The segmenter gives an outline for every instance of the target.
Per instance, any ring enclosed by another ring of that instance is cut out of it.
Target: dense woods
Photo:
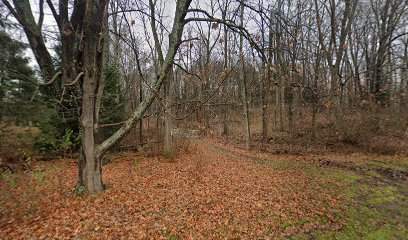
[[[60,185],[54,188],[75,188],[75,193],[94,195],[115,186],[116,194],[128,182],[103,182],[111,177],[114,160],[123,153],[145,154],[146,166],[155,166],[148,157],[170,159],[183,166],[177,159],[201,159],[189,164],[201,169],[206,160],[194,155],[194,148],[216,164],[219,157],[224,169],[240,170],[228,165],[227,155],[256,162],[271,158],[305,156],[305,166],[316,165],[367,174],[378,170],[378,174],[398,176],[398,185],[408,177],[406,161],[408,145],[408,2],[404,0],[273,0],[212,0],[200,1],[132,0],[128,1],[100,0],[2,0],[0,5],[0,163],[3,179],[9,179],[21,166],[36,160],[63,161],[71,159],[77,163],[77,172],[67,166],[72,186]],[[399,166],[383,166],[377,169],[365,164],[346,166],[343,161],[321,160],[325,154],[363,154],[381,160],[381,156],[404,158],[403,162],[391,161]],[[120,161],[118,174],[122,175],[127,169]],[[279,236],[288,237],[285,226],[282,235],[269,235],[273,239]],[[104,177],[103,170],[106,164],[110,175]],[[137,179],[134,175],[125,177],[126,181]],[[333,232],[341,229],[334,226],[327,227]],[[198,237],[181,233],[181,238]],[[224,175],[211,168],[222,180]],[[326,200],[337,206],[332,198]],[[60,168],[58,176],[66,170]],[[245,170],[253,167],[244,164]],[[351,179],[347,174],[341,179]]]

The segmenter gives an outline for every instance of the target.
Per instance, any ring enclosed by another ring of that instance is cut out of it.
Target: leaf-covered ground
[[[346,157],[328,156],[328,160],[314,156],[275,156],[264,153],[248,152],[204,140],[189,146],[189,153],[184,153],[172,160],[132,153],[121,153],[110,156],[112,162],[104,166],[104,182],[107,186],[106,191],[94,196],[83,195],[71,191],[75,185],[77,170],[75,160],[66,160],[32,163],[27,171],[14,173],[6,172],[1,175],[0,186],[0,239],[202,239],[258,239],[317,238],[350,239],[363,238],[374,230],[380,230],[386,237],[400,237],[393,232],[406,233],[407,227],[403,210],[407,192],[401,192],[400,184],[386,183],[373,193],[372,184],[379,184],[369,179],[383,178],[379,170],[363,161],[352,161],[363,157]],[[372,208],[388,205],[399,222],[387,228],[381,227],[382,213],[373,216]],[[392,165],[403,169],[394,169],[396,174],[405,174],[406,165]],[[365,226],[366,214],[373,222]],[[375,169],[371,174],[366,173],[365,169]],[[383,170],[387,167],[375,165]]]

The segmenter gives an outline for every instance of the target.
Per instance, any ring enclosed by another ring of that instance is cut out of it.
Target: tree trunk
[[[171,69],[168,74],[167,77],[164,89],[165,100],[164,119],[164,150],[167,151],[171,151],[172,149],[172,134],[171,136],[172,128],[172,124],[171,113],[172,115],[171,106],[172,102],[171,91],[171,87],[173,76],[173,70]]]
[[[281,92],[281,88],[282,80],[279,74],[276,78],[275,91],[275,109],[274,113],[275,127],[276,132],[280,132],[282,129],[282,124],[280,116],[281,116],[281,95],[280,97]]]
[[[108,29],[104,28],[105,22],[108,17],[108,0],[85,0],[73,2],[72,9],[68,9],[68,1],[60,1],[58,14],[51,1],[47,2],[60,30],[60,36],[74,34],[76,39],[72,46],[75,58],[73,62],[75,70],[81,73],[71,85],[78,84],[81,95],[80,104],[80,124],[81,146],[80,159],[78,163],[79,172],[78,187],[84,187],[90,194],[103,191],[101,157],[107,151],[130,131],[134,124],[140,120],[147,109],[153,102],[173,64],[173,60],[180,45],[184,26],[187,22],[185,18],[192,0],[177,0],[176,5],[175,15],[171,32],[169,36],[169,46],[166,56],[161,64],[157,78],[150,91],[125,123],[111,136],[98,145],[94,137],[98,128],[97,121],[98,110],[97,98],[103,89],[100,85],[103,78],[103,57],[105,37]],[[20,23],[25,31],[37,61],[46,79],[53,74],[54,70],[53,62],[41,33],[41,25],[35,23],[32,11],[28,0],[13,0],[15,8],[7,1],[2,1]],[[68,53],[63,51],[62,59],[67,59]],[[53,78],[49,84],[53,83],[56,78]],[[68,18],[69,11],[73,14]],[[64,65],[64,71],[68,67]]]
[[[288,104],[288,130],[291,132],[293,129],[293,97],[293,88],[294,87],[290,86],[288,88],[289,93]]]
[[[285,90],[284,81],[282,78],[281,82],[280,91],[280,96],[279,113],[280,130],[282,133],[285,129],[284,117],[285,113]]]
[[[261,91],[262,97],[262,143],[265,144],[268,142],[268,136],[269,132],[268,127],[269,107],[268,108],[269,102],[269,93],[270,83],[269,85],[270,80],[269,76],[266,72],[270,73],[269,72],[269,70],[267,70],[268,65],[267,64],[265,68],[264,66],[262,70],[260,76],[263,78],[261,79],[262,87]]]
[[[221,133],[224,138],[224,143],[227,144],[228,142],[228,106],[227,101],[228,100],[224,100],[223,113],[222,112],[223,118],[222,129],[222,133]],[[224,30],[223,28],[224,34],[224,38],[223,55],[224,59],[223,64],[223,71],[225,74],[228,68],[228,30],[227,26],[224,25]],[[222,19],[225,20],[226,18],[228,4],[227,0],[223,10],[222,11]],[[227,84],[224,91],[222,91],[222,96],[226,99],[227,99]]]
[[[82,70],[84,74],[82,86],[82,102],[80,120],[81,144],[81,159],[78,165],[80,174],[79,185],[84,187],[86,191],[92,194],[103,191],[104,187],[102,180],[102,172],[101,155],[96,149],[97,118],[99,110],[97,104],[98,90],[100,90],[101,80],[103,77],[104,51],[106,34],[104,34],[104,24],[107,17],[107,1],[102,1],[98,4],[91,1],[86,6],[84,19],[83,38],[87,41],[83,41],[84,45],[79,58],[77,62],[82,62]]]
[[[263,143],[267,143],[269,139],[269,126],[268,121],[269,123],[270,109],[270,105],[269,101],[271,101],[272,79],[272,75],[273,75],[272,71],[273,53],[273,16],[274,12],[271,7],[270,13],[270,17],[268,31],[268,56],[267,63],[265,63],[263,78],[264,76],[264,82],[262,98],[262,137]]]
[[[240,38],[240,46],[239,50],[240,54],[240,81],[242,85],[242,93],[243,113],[243,117],[245,141],[245,147],[248,151],[250,148],[250,135],[249,116],[248,103],[247,90],[245,72],[244,67],[245,65],[243,51],[243,36],[241,33]],[[241,23],[241,27],[243,26],[244,8],[244,0],[241,0],[241,8],[240,13]]]
[[[140,118],[139,123],[139,138],[140,144],[143,144],[143,118]],[[142,78],[139,78],[139,103],[140,105],[143,100],[143,89]]]

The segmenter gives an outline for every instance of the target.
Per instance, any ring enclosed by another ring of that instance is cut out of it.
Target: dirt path
[[[78,196],[69,190],[75,185],[76,170],[75,161],[57,161],[37,164],[34,172],[14,174],[1,181],[0,213],[0,239],[46,238],[109,239],[152,239],[221,239],[225,238],[266,239],[324,230],[335,230],[341,228],[342,203],[339,198],[323,187],[326,180],[313,177],[301,169],[278,169],[264,159],[259,162],[256,157],[246,158],[240,150],[232,150],[221,145],[204,141],[189,147],[191,153],[181,155],[174,161],[131,154],[115,154],[112,163],[104,167],[104,181],[108,187],[105,192],[94,196]]]

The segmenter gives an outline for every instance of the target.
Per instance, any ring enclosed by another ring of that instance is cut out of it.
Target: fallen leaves
[[[342,226],[337,216],[341,208],[341,201],[323,189],[315,186],[319,179],[313,179],[300,169],[284,171],[274,169],[270,164],[258,163],[245,158],[213,150],[210,142],[198,143],[196,154],[183,155],[175,162],[162,162],[156,159],[138,156],[139,162],[136,167],[133,163],[133,154],[112,156],[114,162],[104,167],[104,181],[108,187],[105,192],[92,196],[77,197],[71,190],[75,184],[77,174],[75,161],[59,161],[39,163],[46,180],[39,185],[38,179],[27,173],[21,173],[19,187],[14,187],[4,181],[0,182],[1,191],[0,204],[0,238],[10,239],[45,238],[139,239],[143,238],[166,239],[173,237],[198,239],[243,238],[274,238],[325,229],[337,229]]]

